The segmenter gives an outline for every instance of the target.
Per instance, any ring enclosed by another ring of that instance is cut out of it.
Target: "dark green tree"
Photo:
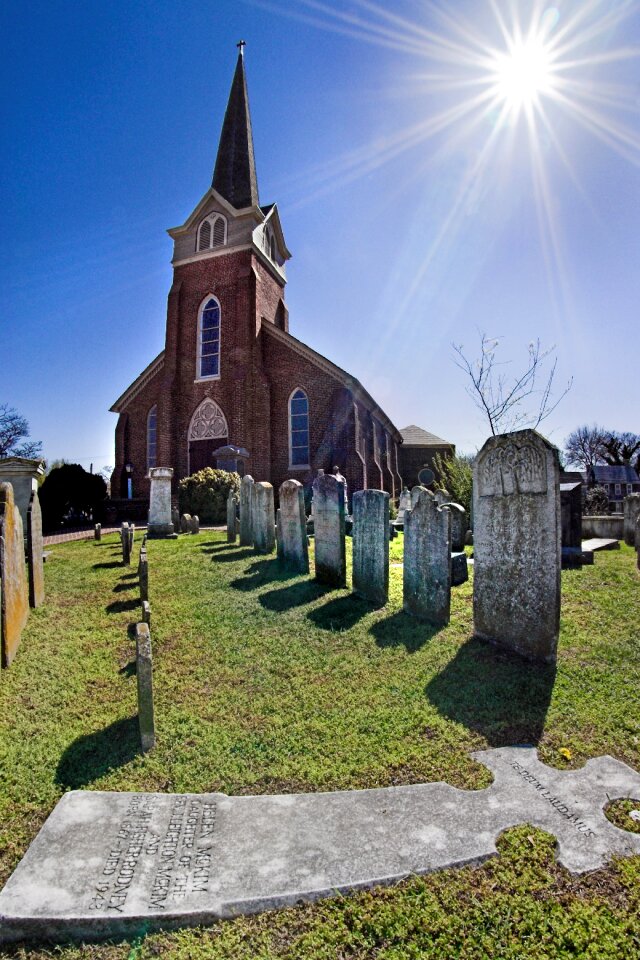
[[[51,470],[47,475],[40,489],[39,494],[43,517],[43,527],[47,530],[54,530],[60,527],[64,519],[72,515],[80,521],[101,520],[102,510],[107,493],[106,483],[100,475],[87,472],[78,464],[65,463]]]

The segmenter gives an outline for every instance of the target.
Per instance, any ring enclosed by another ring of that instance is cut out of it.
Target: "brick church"
[[[320,467],[327,471],[337,464],[346,478],[350,492],[365,488],[384,489],[396,497],[402,487],[402,434],[358,380],[292,335],[285,301],[286,263],[290,257],[276,204],[260,205],[242,48],[241,44],[221,134],[212,184],[184,224],[167,231],[173,240],[173,281],[168,298],[165,348],[111,406],[119,415],[116,431],[116,464],[112,477],[112,497],[149,498],[148,468],[158,465],[174,467],[174,483],[208,465],[237,470],[277,486],[290,477],[309,485]],[[416,465],[428,465],[436,448],[451,453],[451,445],[412,425],[407,436],[414,455],[405,482],[417,482]],[[425,449],[415,456],[419,434]]]

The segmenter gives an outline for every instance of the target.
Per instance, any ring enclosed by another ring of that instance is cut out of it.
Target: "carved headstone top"
[[[541,447],[541,443],[553,450],[553,446],[543,437],[530,430],[524,430],[491,438],[484,446],[478,455],[476,477],[479,497],[504,496],[515,494],[543,494],[547,492],[548,483],[546,458]]]

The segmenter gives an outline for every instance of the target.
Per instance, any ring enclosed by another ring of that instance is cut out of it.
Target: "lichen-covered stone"
[[[38,608],[45,600],[43,548],[42,517],[38,493],[33,490],[27,512],[27,552],[29,595],[29,603],[32,608]]]
[[[354,593],[379,606],[383,605],[387,602],[389,585],[389,494],[380,490],[373,489],[354,492],[352,500],[353,527],[352,531],[353,545],[353,557],[352,580]]]
[[[175,531],[172,513],[171,492],[173,469],[166,467],[154,467],[149,470],[150,488],[150,503],[148,521],[148,534],[150,538],[163,538],[173,536]]]
[[[191,515],[186,513],[181,515],[180,522],[180,533],[185,534],[191,532]]]
[[[149,626],[145,623],[138,623],[136,629],[136,665],[139,725],[142,750],[147,753],[155,744],[154,703],[153,694],[152,658],[151,640]]]
[[[346,586],[345,510],[344,485],[332,475],[324,474],[315,478],[313,485],[315,568],[315,576],[318,581],[333,586]]]
[[[240,489],[240,521],[239,540],[240,546],[253,546],[253,529],[252,514],[254,481],[252,475],[246,474],[241,480]]]
[[[450,616],[451,571],[451,522],[449,509],[439,504],[425,489],[418,497],[414,507],[405,517],[403,577],[403,605],[406,612],[434,626],[442,626],[448,624]]]
[[[227,543],[235,543],[237,535],[237,498],[233,491],[229,491],[226,507],[227,537]]]
[[[262,554],[271,554],[275,548],[275,512],[273,487],[269,482],[256,482],[253,486],[252,515],[253,525],[253,542],[255,551]]]
[[[503,646],[531,659],[555,661],[560,612],[561,528],[559,486],[559,468],[557,450],[542,436],[530,429],[490,438],[477,456],[474,466],[474,628],[476,636]]]
[[[139,558],[138,571],[140,597],[141,601],[145,601],[149,599],[148,559],[146,549],[141,549]]]
[[[131,542],[129,532],[129,526],[127,522],[123,522],[121,525],[120,535],[121,539],[122,555],[122,559],[123,565],[127,566],[130,564],[131,554]]]
[[[22,631],[27,621],[29,610],[29,602],[24,547],[23,527],[20,512],[13,498],[13,489],[11,483],[0,483],[0,631],[1,663],[2,667],[8,667],[14,658],[21,641]]]
[[[304,488],[300,482],[291,479],[286,481],[280,486],[279,493],[280,507],[278,511],[279,521],[278,557],[285,566],[300,573],[309,573],[308,542],[306,528],[306,517],[304,499]]]

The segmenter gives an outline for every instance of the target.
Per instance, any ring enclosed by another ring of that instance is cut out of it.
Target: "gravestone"
[[[610,755],[593,758],[580,770],[559,770],[542,763],[533,747],[501,747],[474,753],[473,758],[491,771],[494,781],[483,790],[459,790],[442,781],[353,791],[251,796],[208,794],[131,793],[82,790],[65,792],[0,894],[0,935],[5,943],[48,939],[60,942],[131,938],[158,930],[212,923],[221,918],[256,913],[376,885],[396,884],[399,878],[481,863],[497,855],[496,842],[506,829],[525,823],[556,837],[555,856],[560,866],[577,875],[604,868],[615,858],[640,855],[640,835],[618,828],[605,817],[604,808],[613,798],[640,798],[640,773]],[[519,867],[526,869],[526,852]]]
[[[253,541],[256,552],[263,554],[271,554],[275,547],[275,519],[273,486],[267,482],[256,482],[253,486],[252,517],[253,523]]]
[[[345,507],[344,486],[333,475],[325,474],[315,478],[313,485],[314,519],[315,577],[319,582],[338,587],[346,585]]]
[[[441,506],[425,490],[418,498],[411,512],[406,515],[404,535],[403,590],[403,607],[406,612],[434,626],[443,626],[448,624],[450,616],[451,572],[451,515],[447,506]]]
[[[449,507],[451,514],[451,530],[452,552],[459,552],[464,550],[467,528],[467,514],[463,507],[459,504],[450,502],[445,503]]]
[[[389,493],[379,490],[372,489],[354,492],[352,499],[353,529],[353,553],[352,580],[354,593],[379,606],[383,606],[387,602],[389,585]]]
[[[138,571],[140,597],[141,601],[146,601],[149,599],[148,562],[147,553],[146,549],[141,549],[139,558]]]
[[[200,526],[199,517],[196,515],[191,516],[190,531],[193,534],[198,534],[200,531]]]
[[[640,493],[633,493],[625,497],[624,502],[624,543],[630,546],[635,546],[635,532],[636,522],[640,514]]]
[[[296,480],[291,479],[284,482],[279,489],[279,497],[280,507],[278,511],[280,520],[279,524],[278,557],[285,566],[300,573],[309,573],[308,541],[306,530],[306,518],[303,485]]]
[[[574,482],[560,483],[561,521],[561,542],[562,552],[561,556],[563,568],[581,568],[583,563],[582,546],[582,482]]]
[[[32,492],[38,492],[39,483],[44,473],[44,461],[40,459],[32,459],[20,457],[0,458],[0,483],[4,482],[12,484],[14,503],[20,514],[23,532],[27,530],[27,512]]]
[[[432,494],[437,503],[441,506],[447,504],[451,503],[451,497],[446,490],[439,488]]]
[[[637,566],[640,570],[640,516],[636,519],[635,538],[635,546],[637,557]]]
[[[410,495],[411,499],[411,509],[413,509],[422,493],[426,493],[432,499],[434,495],[424,487],[420,485],[417,485],[412,488]]]
[[[133,551],[133,549],[135,538],[135,524],[129,523],[128,531],[129,539],[129,550],[130,556]]]
[[[236,515],[237,507],[237,498],[233,491],[230,489],[227,499],[227,507],[226,511],[227,525],[227,543],[235,543],[237,534],[237,519]]]
[[[120,537],[121,535],[122,557],[122,561],[125,566],[130,565],[131,551],[131,544],[129,530],[129,526],[127,522],[123,522],[121,526]]]
[[[139,725],[142,751],[147,753],[155,744],[154,706],[153,697],[152,656],[149,625],[145,623],[138,623],[136,629],[136,667]]]
[[[559,627],[560,603],[561,529],[560,518],[558,451],[542,436],[530,429],[489,438],[476,458],[474,466],[474,630],[477,637],[504,646],[532,660],[555,661]]]
[[[275,516],[276,540],[276,551],[278,560],[282,562],[283,556],[282,532],[281,530],[281,509],[277,508]]]
[[[180,533],[185,534],[191,532],[191,515],[185,513],[181,515],[180,522]]]
[[[150,630],[151,622],[151,611],[150,604],[148,600],[142,600],[141,605],[141,621],[149,626]]]
[[[13,499],[13,490],[10,483],[0,483],[0,631],[1,663],[2,667],[8,667],[13,660],[20,644],[22,631],[27,621],[29,610],[29,595],[25,562],[23,527],[20,512]]]
[[[253,534],[252,511],[254,479],[247,473],[241,480],[240,489],[240,521],[239,540],[240,546],[249,546],[253,545]]]
[[[171,492],[173,469],[166,467],[154,467],[149,469],[150,489],[150,502],[148,520],[148,536],[153,539],[175,537],[174,519],[172,515]]]
[[[171,520],[173,524],[175,534],[177,535],[178,531],[180,531],[180,515],[179,511],[177,507],[172,506],[171,511]]]
[[[465,552],[453,552],[451,556],[451,583],[452,587],[459,586],[468,581],[468,566],[467,557]]]
[[[95,524],[94,531],[94,540],[98,542],[102,541],[101,540],[101,524],[99,523]]]
[[[411,499],[411,493],[406,486],[402,491],[399,498],[397,516],[395,522],[401,526],[404,522],[404,518],[407,511],[411,509],[412,504]]]
[[[27,513],[27,552],[29,595],[29,603],[32,608],[36,608],[43,604],[45,598],[42,523],[42,517],[38,493],[33,490]]]

